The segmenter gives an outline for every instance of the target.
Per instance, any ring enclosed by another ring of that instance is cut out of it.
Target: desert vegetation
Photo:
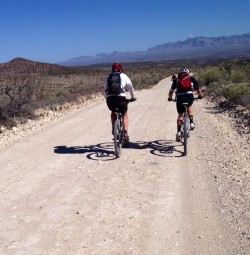
[[[36,118],[35,110],[43,108],[50,109],[54,111],[61,110],[71,104],[85,101],[92,97],[102,93],[102,85],[107,76],[110,71],[111,64],[103,64],[84,67],[64,67],[29,61],[21,59],[17,59],[5,64],[0,65],[0,124],[10,128],[14,126],[17,119],[24,121],[30,118]],[[177,72],[180,67],[186,66],[194,73],[200,84],[206,86],[208,93],[212,93],[217,96],[223,96],[231,102],[244,105],[250,109],[250,87],[249,83],[250,73],[250,66],[248,61],[244,60],[206,60],[202,59],[196,60],[187,59],[183,60],[156,62],[123,63],[124,71],[131,79],[136,90],[146,89],[151,87],[161,80]]]
[[[111,64],[72,68],[60,67],[55,68],[55,66],[51,65],[33,62],[21,59],[17,59],[7,64],[0,65],[0,124],[10,128],[14,126],[16,121],[24,121],[29,118],[36,118],[35,110],[42,108],[46,108],[54,111],[61,110],[71,104],[78,102],[82,102],[96,95],[102,93],[102,88],[104,81],[110,71]],[[171,74],[164,64],[156,63],[155,66],[151,63],[134,63],[133,65],[125,63],[124,68],[126,72],[131,78],[134,84],[136,90],[147,88],[152,86],[162,79]]]
[[[250,109],[250,62],[246,60],[230,60],[214,65],[207,66],[204,68],[197,68],[197,78],[200,84],[204,84],[206,86],[208,93],[212,93],[216,96],[224,96],[229,102],[242,105]]]

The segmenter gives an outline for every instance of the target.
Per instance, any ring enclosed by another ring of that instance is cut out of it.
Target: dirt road
[[[165,79],[152,89],[137,92],[137,101],[129,105],[131,146],[122,150],[121,159],[114,159],[109,112],[104,102],[86,108],[66,120],[62,120],[7,147],[1,146],[0,163],[0,197],[1,201],[0,216],[0,254],[7,255],[50,255],[54,254],[67,255],[133,255],[199,255],[204,254],[223,255],[250,254],[249,215],[249,146],[245,144],[245,140],[232,130],[227,121],[223,121],[221,116],[203,100],[195,103],[196,112],[195,119],[197,125],[189,140],[189,151],[187,157],[182,157],[183,147],[174,140],[176,129],[175,123],[176,117],[175,104],[167,102],[167,93],[170,86],[170,79]],[[239,156],[232,160],[234,154]]]

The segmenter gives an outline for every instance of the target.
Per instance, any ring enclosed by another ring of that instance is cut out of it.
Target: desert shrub
[[[42,99],[46,88],[47,82],[46,78],[48,73],[47,69],[35,63],[30,65],[21,61],[17,63],[16,62],[17,66],[12,66],[7,64],[4,70],[1,74],[0,85],[0,120],[4,118],[13,117],[18,116],[23,113],[27,114],[30,110],[30,106],[36,101]],[[18,65],[18,70],[15,69]]]
[[[57,97],[61,97],[65,96],[65,92],[58,90],[59,91],[55,91],[55,96]]]
[[[12,128],[17,126],[17,124],[18,124],[16,119],[14,118],[1,118],[0,121],[0,125],[3,126],[8,129],[12,129]]]
[[[210,94],[211,92],[213,93],[218,96],[218,95],[222,95],[222,90],[224,89],[225,85],[221,83],[215,82],[212,83],[208,86],[206,92],[207,90]]]
[[[126,73],[130,78],[136,90],[138,90],[150,88],[156,84],[161,80],[169,76],[173,73],[168,66],[163,64],[156,63],[154,64],[148,64],[136,66],[132,66],[131,68],[127,68],[127,72]]]
[[[211,84],[211,83],[218,82],[220,80],[221,74],[220,68],[216,67],[210,67],[206,69],[201,69],[198,73],[198,78],[199,83],[207,86]]]
[[[240,60],[228,60],[217,64],[217,65],[213,66],[209,66],[198,70],[197,72],[198,82],[202,85],[207,85],[207,92],[209,93],[213,92],[216,96],[223,96],[230,102],[240,104],[249,107],[250,96],[249,93],[249,84],[248,82],[250,78],[250,66],[248,61]]]
[[[244,70],[237,68],[238,69],[233,69],[231,72],[231,79],[233,83],[238,83],[246,81],[246,74]]]
[[[236,83],[228,85],[227,85],[222,91],[223,96],[230,101],[234,103],[247,103],[248,99],[249,101],[250,93],[250,84],[242,83]]]
[[[240,100],[244,106],[245,106],[249,109],[247,110],[250,110],[250,93],[248,93],[244,95]]]

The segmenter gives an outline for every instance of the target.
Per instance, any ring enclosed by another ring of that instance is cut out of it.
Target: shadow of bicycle
[[[101,143],[96,145],[82,146],[64,146],[66,145],[59,146],[55,146],[54,149],[54,153],[61,154],[86,154],[87,159],[96,160],[101,160],[105,161],[112,160],[116,159],[113,148],[113,143]]]
[[[114,151],[114,146],[112,142],[108,143],[102,143],[94,145],[84,146],[67,146],[63,145],[54,147],[54,153],[59,154],[86,154],[87,159],[96,160],[108,161],[116,159]],[[167,140],[156,140],[154,141],[148,141],[150,142],[141,141],[131,142],[125,147],[122,149],[148,150],[152,154],[157,156],[166,157],[179,157],[183,156],[183,152],[178,148],[184,146],[180,145],[175,145],[175,141]]]
[[[183,147],[183,145],[181,144],[176,144],[176,142],[172,140],[156,140],[152,141],[146,142],[139,141],[135,142],[131,142],[127,147],[127,148],[132,149],[149,149],[149,152],[154,155],[164,157],[182,157],[183,155],[183,151],[179,149]]]

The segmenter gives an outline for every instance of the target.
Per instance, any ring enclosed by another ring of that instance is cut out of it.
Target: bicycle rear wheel
[[[116,119],[114,123],[114,143],[115,151],[115,155],[118,159],[121,155],[121,150],[120,135],[120,126],[119,119]]]
[[[183,129],[183,139],[184,151],[184,155],[187,155],[187,145],[188,131],[188,127],[187,118],[184,118]]]

